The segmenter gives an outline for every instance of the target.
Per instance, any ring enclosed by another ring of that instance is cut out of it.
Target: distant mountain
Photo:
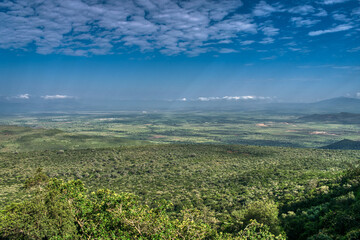
[[[314,114],[308,115],[298,118],[299,120],[307,122],[315,122],[332,123],[351,124],[360,124],[360,114],[356,113],[352,113],[343,112],[339,113],[321,114]]]
[[[14,99],[5,98],[0,96],[0,114],[17,113],[42,112],[51,112],[64,111],[68,112],[75,111],[149,111],[155,110],[160,111],[206,110],[223,111],[262,111],[274,113],[307,114],[321,114],[339,112],[343,112],[360,113],[360,99],[343,97],[330,99],[312,103],[285,103],[273,102],[269,100],[255,99],[242,99],[238,100],[220,99],[212,101],[198,101],[194,100],[186,101],[146,100],[101,100],[79,99],[74,98],[66,99],[45,99],[41,98],[19,99]]]
[[[63,99],[45,100],[40,98],[26,99],[10,99],[0,98],[0,114],[26,113],[33,112],[40,112],[63,111],[76,111],[82,107],[81,103],[75,99]]]
[[[309,114],[321,114],[345,112],[358,113],[360,114],[360,99],[343,97],[337,97],[339,98],[334,98],[320,101],[311,103],[276,103],[260,104],[256,107],[262,110],[275,111],[281,113],[286,113]]]
[[[340,141],[339,141],[329,145],[322,147],[324,149],[331,149],[354,150],[360,150],[360,141],[356,141],[345,139]]]
[[[356,104],[360,104],[360,99],[356,98],[344,97],[336,97],[338,98],[333,98],[320,101],[319,101],[314,104],[321,105],[329,105],[336,106],[341,105],[341,106],[346,104],[347,105]]]
[[[321,101],[309,104],[310,109],[314,110],[318,110],[322,112],[353,112],[360,113],[360,99],[355,98],[341,97],[337,97],[339,98],[334,98]]]

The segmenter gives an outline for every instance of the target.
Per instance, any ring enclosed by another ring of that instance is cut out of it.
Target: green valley
[[[255,113],[198,113],[162,113],[146,114],[142,113],[102,115],[77,114],[16,117],[12,116],[0,119],[3,124],[0,128],[1,143],[0,164],[0,204],[3,209],[2,221],[17,216],[14,221],[27,211],[26,204],[36,204],[35,199],[48,196],[52,190],[63,199],[70,197],[58,191],[52,180],[35,193],[25,189],[23,184],[36,176],[37,169],[42,169],[42,174],[52,179],[63,179],[66,188],[78,181],[83,182],[88,190],[76,190],[73,194],[89,194],[89,205],[97,204],[90,193],[103,189],[109,189],[121,195],[109,195],[107,200],[135,193],[133,206],[147,212],[147,217],[169,219],[159,224],[168,224],[172,221],[184,221],[184,211],[190,211],[194,220],[194,226],[199,232],[186,232],[186,239],[246,239],[243,230],[253,228],[255,236],[264,235],[271,239],[287,236],[288,239],[356,239],[360,232],[359,226],[360,192],[359,166],[360,152],[355,150],[331,150],[314,148],[344,137],[356,139],[359,126],[355,124],[339,125],[331,123],[314,123],[299,121],[297,115],[275,115]],[[157,217],[149,213],[157,209],[160,201],[167,201],[170,205]],[[179,225],[173,223],[174,231],[159,239],[179,238]],[[150,234],[131,233],[134,238],[151,238],[155,233]],[[10,238],[9,226],[0,229],[0,233]],[[37,205],[36,210],[50,207]],[[11,202],[18,202],[11,208],[7,205]],[[250,146],[243,143],[261,145],[266,146]],[[71,204],[71,208],[85,207]],[[39,230],[34,236],[45,234]],[[78,233],[81,240],[85,233]],[[102,238],[107,238],[109,231]],[[79,215],[65,215],[75,217]]]

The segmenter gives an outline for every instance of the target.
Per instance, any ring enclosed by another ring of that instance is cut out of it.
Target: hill
[[[350,124],[360,124],[360,114],[354,113],[341,112],[341,113],[320,114],[315,114],[307,115],[299,118],[297,119],[303,121],[308,122],[314,122],[331,123]]]
[[[334,98],[321,101],[309,104],[309,106],[311,110],[317,110],[321,112],[353,112],[360,113],[360,99],[355,98],[341,97],[337,97],[339,98]]]
[[[360,150],[360,141],[356,141],[345,139],[340,141],[339,141],[329,145],[322,147],[324,149],[333,149],[350,150]]]
[[[26,101],[22,99],[8,99],[0,97],[0,115],[7,114],[54,112],[70,112],[75,113],[79,111],[171,111],[175,110],[180,111],[243,111],[247,112],[260,111],[267,111],[283,113],[316,112],[322,112],[322,113],[343,111],[360,113],[360,99],[344,97],[333,98],[311,103],[293,102],[279,102],[272,100],[257,100],[253,99],[243,100],[211,99],[204,101],[197,100],[181,101],[155,100],[119,100],[107,101],[101,100],[94,102],[74,98],[57,100],[45,100],[41,98],[27,99]]]

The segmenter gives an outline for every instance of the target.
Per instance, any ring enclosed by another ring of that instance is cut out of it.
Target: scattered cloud
[[[279,30],[281,29],[275,28],[271,25],[269,26],[265,26],[261,27],[261,29],[264,34],[264,35],[269,36],[274,36],[279,34]]]
[[[0,31],[0,48],[11,49],[27,48],[31,43],[35,46],[36,52],[40,54],[48,54],[57,53],[76,56],[110,54],[123,49],[134,47],[142,51],[151,51],[158,50],[164,54],[171,55],[182,53],[193,55],[216,50],[224,52],[221,48],[210,47],[203,47],[206,42],[230,43],[231,39],[235,39],[241,34],[257,34],[257,26],[249,15],[237,13],[237,9],[244,5],[238,0],[213,1],[207,0],[181,1],[167,0],[160,1],[146,0],[126,0],[120,1],[112,0],[100,2],[96,1],[66,0],[40,1],[36,2],[19,0],[11,1],[5,0],[0,7],[0,20],[1,24]]]
[[[357,8],[352,11],[353,16],[354,15],[360,15],[360,7]]]
[[[255,42],[254,40],[246,40],[244,41],[243,41],[239,44],[244,45],[249,45]]]
[[[225,100],[236,100],[234,101],[243,100],[270,100],[273,98],[269,97],[258,96],[254,96],[248,95],[250,96],[233,96],[215,97],[199,97],[198,100],[201,101],[208,101]]]
[[[316,19],[305,19],[302,17],[292,17],[290,20],[294,23],[296,27],[311,27],[320,22],[320,20]]]
[[[219,53],[235,53],[239,51],[233,49],[227,48],[221,48],[220,50],[219,48]]]
[[[273,60],[277,58],[278,57],[274,55],[272,56],[261,58],[261,60]]]
[[[318,4],[330,5],[334,4],[343,3],[348,1],[350,0],[323,0],[317,3],[320,3]]]
[[[230,100],[262,100],[271,99],[270,97],[254,96],[227,96],[223,97],[223,99]]]
[[[344,25],[339,25],[335,27],[329,29],[323,30],[312,31],[307,34],[310,36],[316,36],[324,34],[331,33],[339,32],[348,30],[352,28],[353,28],[353,26],[348,24],[342,24]]]
[[[351,19],[349,18],[344,14],[336,13],[335,12],[332,16],[335,20],[340,21],[346,22],[350,22]]]
[[[269,44],[274,43],[275,40],[272,38],[269,37],[265,38],[258,42],[261,44]]]
[[[358,47],[352,48],[346,51],[349,52],[359,52],[360,50],[360,46]]]
[[[294,52],[299,52],[304,50],[300,48],[289,47],[289,51],[290,50]]]
[[[46,100],[50,100],[63,99],[71,99],[75,98],[73,96],[63,95],[47,95],[40,97]]]
[[[331,68],[338,69],[344,69],[342,70],[350,69],[353,67],[351,66],[334,66]]]
[[[294,37],[290,36],[286,36],[279,38],[282,40],[287,40],[294,39]]]
[[[273,13],[277,12],[281,12],[283,11],[279,5],[275,6],[267,4],[265,1],[260,1],[255,7],[253,11],[253,15],[259,17],[267,17],[271,15]]]
[[[222,40],[217,43],[221,44],[229,44],[233,43],[233,41],[228,39],[224,40]]]
[[[308,69],[315,68],[329,68],[339,70],[349,70],[358,71],[360,70],[360,66],[354,65],[337,65],[328,64],[324,65],[306,65],[298,66],[298,68]]]
[[[223,98],[217,97],[198,97],[198,100],[201,101],[207,101],[216,100],[220,100]]]
[[[313,15],[313,16],[320,17],[324,17],[328,15],[327,11],[323,10],[325,9],[320,8],[316,10],[318,11],[318,12],[314,14]]]
[[[293,7],[288,10],[291,13],[303,15],[307,15],[311,13],[314,13],[315,12],[315,8],[313,6],[309,5],[302,5],[294,7]]]
[[[3,0],[0,4],[0,49],[19,49],[35,51],[39,54],[61,54],[75,56],[83,56],[117,54],[135,51],[147,52],[156,51],[166,55],[172,55],[185,54],[193,57],[206,52],[223,53],[239,52],[243,46],[255,43],[270,44],[286,36],[297,39],[300,31],[290,31],[293,24],[298,28],[310,28],[321,22],[320,18],[328,15],[328,5],[344,2],[348,0],[319,0],[313,4],[294,5],[286,1],[272,3],[262,0],[249,9],[243,6],[249,2],[238,0],[224,0],[220,1],[206,0],[179,1],[175,0],[124,0],[120,1],[114,0],[101,1],[89,0],[51,0],[47,1]],[[360,8],[356,8],[346,12],[336,12],[331,15],[334,21],[341,21],[345,24],[325,30],[312,31],[308,35],[315,36],[332,32],[343,31],[359,25],[354,19],[360,14]],[[291,21],[288,27],[285,23],[285,17]],[[274,17],[269,21],[270,16]]]
[[[21,99],[30,99],[30,94],[21,94],[19,95],[12,98]]]

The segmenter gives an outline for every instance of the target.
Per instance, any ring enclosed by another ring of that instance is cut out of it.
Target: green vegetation
[[[339,149],[356,150],[360,150],[360,141],[354,141],[346,139],[339,141],[329,145],[323,147],[321,148],[328,149]]]
[[[0,152],[46,150],[80,149],[114,147],[128,145],[142,145],[150,143],[194,143],[217,144],[242,144],[266,146],[301,147],[308,147],[315,148],[325,146],[344,139],[359,140],[360,125],[355,122],[344,124],[337,122],[318,121],[298,119],[304,115],[294,114],[279,114],[263,112],[208,112],[195,111],[191,112],[154,112],[146,113],[136,112],[98,113],[60,114],[45,114],[0,117]],[[342,115],[333,114],[341,119]],[[16,125],[22,127],[9,126]]]
[[[164,210],[169,218],[181,220],[183,211],[198,209],[200,214],[197,224],[204,224],[218,235],[234,237],[247,226],[251,226],[253,218],[275,235],[285,231],[290,239],[302,239],[319,234],[326,234],[336,239],[347,234],[356,234],[358,224],[359,176],[358,172],[344,172],[350,164],[357,164],[360,155],[359,151],[340,151],[232,145],[174,145],[157,145],[122,147],[109,149],[99,149],[52,151],[41,151],[0,154],[1,174],[1,202],[3,206],[14,200],[26,202],[16,206],[33,206],[26,201],[32,201],[28,194],[21,190],[24,181],[28,188],[44,180],[44,176],[25,180],[32,176],[38,167],[42,167],[47,175],[72,181],[79,179],[87,185],[92,192],[98,189],[111,189],[123,196],[134,193],[139,204],[150,207],[149,211],[158,207],[157,202],[164,200],[172,202],[171,207]],[[354,224],[333,230],[329,223],[335,211],[350,217]],[[18,212],[28,211],[21,208]],[[35,199],[36,203],[43,202]],[[305,229],[299,228],[300,224]]]
[[[0,118],[1,124],[17,124],[22,126],[0,125],[0,239],[286,239],[360,239],[360,172],[359,167],[360,151],[285,147],[283,146],[317,147],[326,145],[346,136],[353,140],[358,140],[359,125],[353,124],[344,124],[305,122],[295,115],[277,115],[253,113],[161,113],[141,114],[137,113],[58,115],[15,117]],[[233,145],[228,143],[248,143],[267,146]],[[342,141],[340,145],[349,146],[348,142]]]
[[[360,114],[356,113],[352,113],[342,112],[341,113],[325,114],[315,114],[304,116],[299,118],[300,120],[308,122],[315,122],[332,123],[351,124],[360,124]]]
[[[54,178],[47,180],[39,170],[35,176],[27,180],[25,188],[34,188],[31,198],[18,204],[9,205],[0,215],[0,238],[5,239],[220,239],[286,239],[280,235],[277,237],[271,233],[267,227],[252,220],[245,229],[236,234],[228,234],[218,233],[202,220],[201,212],[195,209],[186,209],[181,211],[177,218],[173,218],[168,212],[171,207],[171,203],[164,201],[159,202],[152,208],[139,202],[138,198],[134,195],[126,193],[117,194],[112,191],[104,189],[89,194],[81,181],[77,180],[66,182]]]

